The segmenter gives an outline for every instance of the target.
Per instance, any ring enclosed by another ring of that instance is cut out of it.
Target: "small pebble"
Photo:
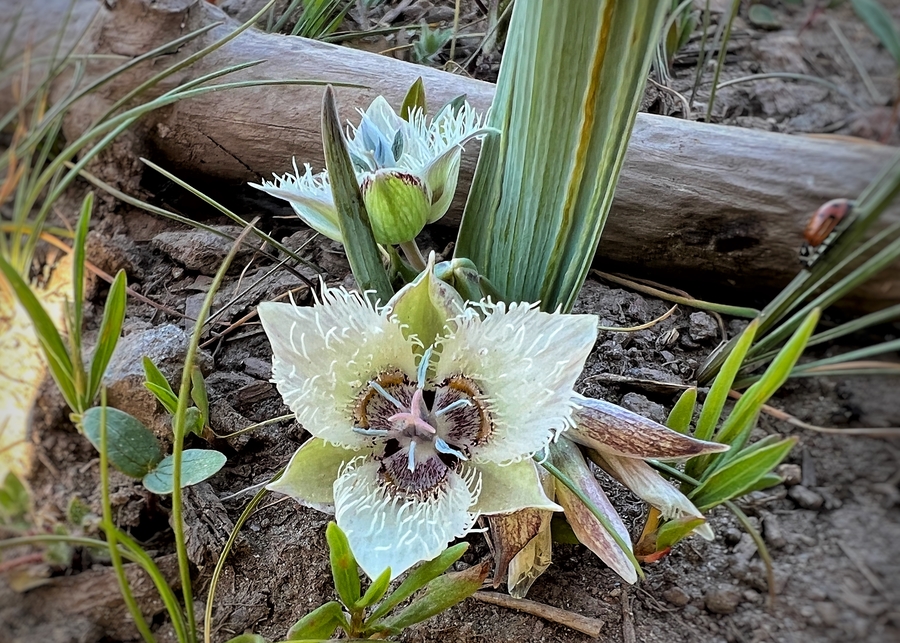
[[[781,464],[776,469],[776,474],[782,477],[785,485],[788,486],[795,486],[801,483],[802,475],[802,470],[799,464]]]
[[[797,503],[802,508],[810,510],[817,510],[821,508],[824,503],[824,498],[819,494],[809,489],[802,485],[797,485],[789,489],[788,493],[789,497]]]
[[[706,313],[697,311],[689,316],[689,333],[692,340],[700,342],[718,337],[718,326],[713,318]]]
[[[739,590],[733,586],[729,585],[721,585],[713,589],[706,592],[705,599],[705,605],[707,610],[713,613],[720,614],[730,614],[734,612],[743,599]]]
[[[779,549],[785,546],[786,540],[782,531],[778,518],[773,514],[767,514],[763,521],[763,534],[766,541],[772,548]]]
[[[679,607],[683,607],[690,602],[690,597],[684,590],[677,586],[673,586],[662,593],[663,597],[670,603]]]
[[[667,415],[665,407],[657,403],[651,401],[644,396],[636,393],[628,393],[622,398],[620,403],[622,407],[650,419],[660,423],[664,423],[666,419]]]

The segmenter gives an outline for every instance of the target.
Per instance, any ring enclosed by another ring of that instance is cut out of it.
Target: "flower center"
[[[359,400],[356,411],[357,425],[355,431],[373,438],[384,445],[381,472],[383,479],[404,492],[421,494],[435,489],[460,462],[468,460],[470,448],[477,445],[483,437],[483,426],[487,416],[476,395],[478,389],[468,379],[469,387],[459,386],[459,381],[466,378],[453,378],[436,386],[433,390],[426,390],[421,386],[411,382],[402,373],[388,372],[371,381]]]

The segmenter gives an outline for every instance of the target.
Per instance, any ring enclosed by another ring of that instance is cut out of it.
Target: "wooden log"
[[[795,136],[639,114],[598,256],[600,264],[726,300],[773,293],[799,271],[797,252],[806,220],[819,205],[832,198],[856,196],[894,155],[895,149],[863,141],[834,137]],[[293,86],[231,90],[184,101],[149,116],[140,132],[153,160],[187,178],[201,176],[236,185],[289,170],[291,156],[321,168],[323,161],[319,128],[322,88]],[[489,107],[494,85],[365,52],[299,38],[250,30],[178,75],[179,82],[237,63],[263,59],[267,62],[227,78],[231,80],[300,78],[359,84],[359,88],[338,88],[337,97],[343,117],[350,118],[380,93],[399,106],[408,87],[419,75],[424,79],[430,105],[438,105],[463,93],[481,110]],[[110,9],[91,0],[77,0],[75,14],[98,13],[81,46],[84,51],[135,55],[213,21],[225,22],[178,53],[183,57],[231,31],[237,24],[209,3],[192,0],[118,0]],[[854,294],[855,303],[869,309],[900,301],[900,266],[894,266]],[[474,145],[464,154],[458,199],[442,225],[456,225],[478,153]],[[57,23],[48,14],[64,12],[70,0],[49,0],[25,11],[44,26]],[[885,223],[900,220],[900,207],[895,205],[884,217]],[[163,68],[163,60],[138,70],[146,76]],[[122,93],[122,82],[103,92],[109,97]],[[96,114],[96,101],[74,109]],[[0,0],[6,15],[16,0]],[[85,123],[84,114],[73,122]]]

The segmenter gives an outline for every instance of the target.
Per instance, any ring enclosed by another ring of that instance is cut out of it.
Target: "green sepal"
[[[218,451],[205,449],[189,449],[182,452],[180,487],[184,488],[198,483],[209,478],[220,470],[226,462],[226,456]],[[163,459],[155,469],[144,476],[142,481],[145,488],[158,495],[164,495],[172,493],[174,489],[174,457],[170,455]]]
[[[431,210],[431,203],[427,188],[421,180],[411,173],[395,170],[378,170],[374,175],[367,178],[362,187],[362,193],[375,241],[385,245],[393,245],[412,241],[424,227]],[[346,246],[348,238],[344,236]]]
[[[204,427],[209,424],[209,403],[205,380],[199,366],[194,364],[191,375],[192,382],[191,393],[191,397],[200,413],[200,417],[198,421],[198,428],[195,432],[201,436]]]
[[[308,639],[328,639],[332,637],[335,630],[345,621],[341,604],[336,601],[330,601],[317,608],[299,620],[290,627],[286,635],[286,640],[293,641]]]
[[[142,478],[154,469],[163,459],[163,453],[154,434],[133,416],[117,409],[107,407],[106,412],[107,456],[110,462],[116,469],[133,478]],[[99,450],[101,446],[100,437],[102,415],[103,409],[99,406],[87,410],[82,417],[82,428],[85,435],[94,447]]]
[[[446,334],[447,321],[462,313],[464,305],[462,297],[447,283],[437,278],[434,273],[433,254],[426,268],[413,282],[399,291],[391,301],[392,312],[402,324],[408,327],[404,330],[409,334],[416,335],[425,347],[432,346],[438,336]]]
[[[424,114],[426,111],[426,101],[424,83],[422,77],[418,77],[416,81],[411,85],[404,99],[400,112],[400,117],[409,122],[414,111],[419,110]]]
[[[330,562],[336,591],[343,604],[350,609],[360,598],[361,588],[358,567],[345,534],[335,522],[329,522],[326,531],[326,538],[329,548]]]

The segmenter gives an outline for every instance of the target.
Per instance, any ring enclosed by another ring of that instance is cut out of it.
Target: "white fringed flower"
[[[429,122],[421,109],[413,109],[409,123],[398,115],[380,95],[363,112],[359,127],[349,126],[347,140],[348,151],[352,159],[377,241],[384,244],[396,244],[412,240],[426,224],[440,219],[448,210],[456,189],[461,152],[465,143],[488,132],[480,115],[465,101],[458,109],[447,106]],[[271,195],[288,201],[303,221],[325,236],[340,241],[340,230],[329,183],[326,173],[313,174],[308,164],[300,174],[294,161],[294,174],[274,175],[274,180],[251,185]]]
[[[331,288],[312,308],[266,302],[257,309],[273,349],[273,381],[306,430],[314,436],[297,451],[282,478],[269,487],[317,509],[334,511],[363,570],[374,579],[388,566],[395,577],[419,561],[435,558],[452,540],[469,532],[478,514],[508,513],[527,507],[560,510],[543,492],[532,456],[572,424],[573,386],[596,337],[595,316],[547,314],[530,305],[480,303],[477,308],[465,308],[457,293],[434,277],[430,268],[378,310],[357,294]]]

